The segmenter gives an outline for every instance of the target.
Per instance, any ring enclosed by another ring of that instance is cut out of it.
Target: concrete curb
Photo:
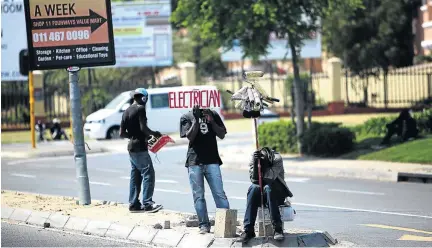
[[[390,169],[387,167],[383,166],[383,168],[375,167],[356,168],[344,167],[337,167],[311,166],[304,163],[298,163],[298,165],[290,163],[290,158],[284,158],[284,170],[287,175],[308,176],[345,178],[362,179],[395,182],[405,182],[432,183],[432,173],[410,173],[395,169]],[[224,160],[223,168],[246,170],[249,170],[248,161],[232,161]]]
[[[115,222],[93,220],[63,215],[57,212],[43,212],[2,206],[1,210],[2,216],[2,221],[11,221],[15,223],[23,223],[31,225],[54,228],[66,231],[70,231],[85,234],[118,239],[124,239],[158,247],[243,247],[244,245],[236,242],[232,239],[214,238],[213,235],[199,235],[194,227],[193,232],[170,229],[160,229],[160,230],[145,226],[126,226],[120,225]],[[338,242],[325,231],[304,231],[294,230],[285,234],[285,240],[280,242],[276,241],[272,239],[256,238],[250,241],[246,246],[259,247],[328,247]]]

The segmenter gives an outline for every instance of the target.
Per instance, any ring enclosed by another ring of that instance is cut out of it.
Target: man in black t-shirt
[[[205,177],[211,190],[217,208],[222,208],[229,209],[229,203],[223,188],[222,175],[221,176],[220,166],[222,163],[218,150],[216,136],[223,140],[227,132],[224,125],[220,117],[217,112],[207,109],[202,110],[196,105],[193,110],[183,115],[180,121],[180,134],[181,138],[187,137],[189,141],[186,163],[188,170],[190,184],[193,192],[194,204],[197,215],[198,214],[200,234],[210,233],[210,225],[204,193],[204,177]]]
[[[128,145],[128,149],[130,157],[131,169],[129,203],[129,211],[144,211],[153,213],[159,211],[163,206],[159,204],[155,204],[152,200],[155,184],[155,173],[151,158],[148,152],[148,140],[151,135],[158,137],[160,137],[161,133],[157,131],[153,131],[147,127],[147,123],[146,110],[145,106],[148,98],[148,92],[143,88],[137,88],[132,94],[135,102],[123,113],[120,129],[120,137],[130,139]],[[141,190],[141,186],[143,186],[142,198],[142,206],[139,200],[139,195]]]

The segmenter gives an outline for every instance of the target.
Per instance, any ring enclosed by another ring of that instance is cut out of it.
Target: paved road
[[[326,230],[340,240],[346,240],[364,246],[390,246],[394,247],[421,246],[432,247],[432,186],[427,184],[399,183],[381,182],[361,180],[312,177],[295,177],[287,176],[286,180],[295,195],[293,199],[297,213],[297,219],[293,222],[286,223],[286,229],[291,227]],[[72,196],[76,196],[75,170],[73,160],[69,157],[63,158],[51,158],[15,161],[2,160],[2,189]],[[191,193],[184,165],[186,146],[164,148],[158,155],[160,163],[154,162],[157,178],[154,200],[164,205],[166,209],[189,212],[194,212]],[[88,164],[92,195],[92,199],[126,202],[128,197],[129,169],[127,153],[112,154],[88,155]],[[250,184],[247,171],[223,169],[224,186],[232,208],[238,209],[241,217],[244,213],[246,192]],[[221,146],[246,144],[245,140],[240,137],[222,142]],[[209,189],[206,190],[209,212],[214,213],[215,208]]]
[[[2,237],[1,242],[1,247],[143,247],[143,245],[135,243],[91,236],[88,236],[57,231],[24,225],[19,225],[2,222],[1,225],[1,233]]]

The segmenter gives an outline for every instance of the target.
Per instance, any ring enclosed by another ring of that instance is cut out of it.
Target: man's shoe
[[[129,207],[129,211],[132,212],[144,212],[144,207],[142,206],[138,206],[130,205]]]
[[[202,226],[201,228],[200,226],[199,233],[201,234],[205,234],[210,233],[210,227]]]
[[[279,241],[284,240],[284,235],[283,231],[275,231],[274,235],[273,239],[274,237],[274,240]]]
[[[250,240],[256,237],[255,232],[243,232],[240,236],[236,241],[237,242],[246,243]]]
[[[155,213],[159,211],[159,210],[163,208],[164,207],[160,204],[153,203],[153,204],[146,205],[144,208],[144,211],[150,213]]]

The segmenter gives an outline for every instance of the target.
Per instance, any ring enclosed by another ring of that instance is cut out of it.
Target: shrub
[[[424,109],[423,111],[414,113],[414,118],[416,119],[418,128],[419,128],[420,133],[426,134],[427,133],[432,133],[432,109]]]
[[[354,133],[349,129],[339,127],[341,123],[321,123],[313,122],[310,129],[306,130],[302,138],[303,140],[305,150],[307,154],[318,156],[333,156],[342,154],[349,151],[353,148],[355,137]],[[296,130],[294,125],[289,121],[279,121],[275,122],[265,123],[259,126],[258,130],[259,138],[259,142],[261,146],[275,147],[277,151],[284,153],[298,153]]]

